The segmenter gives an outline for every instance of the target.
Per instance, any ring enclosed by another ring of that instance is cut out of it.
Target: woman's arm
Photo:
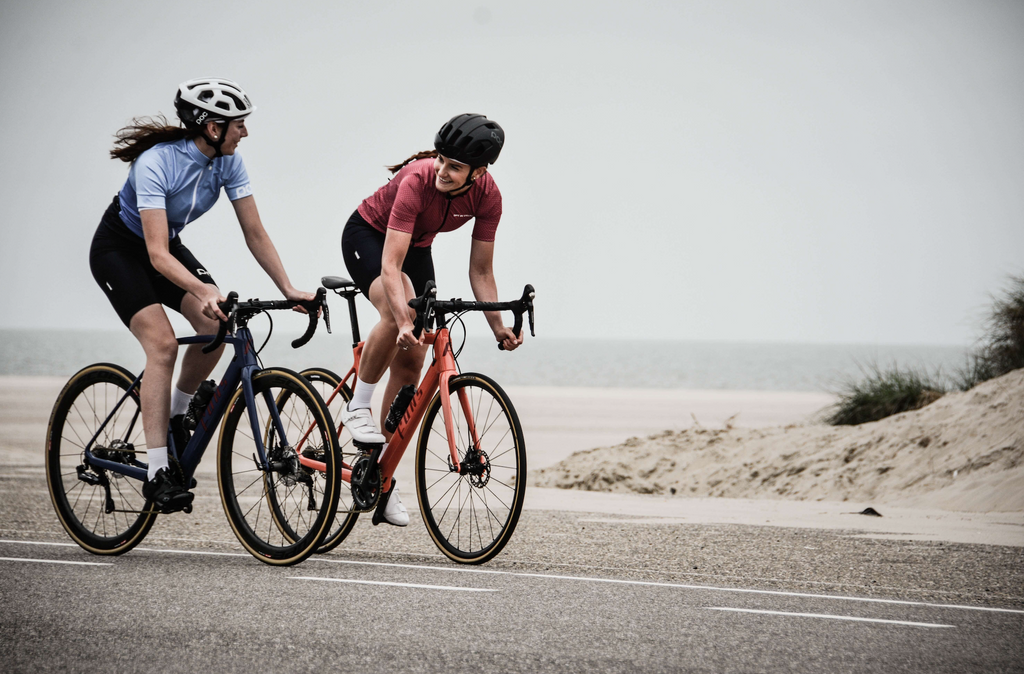
[[[469,276],[472,289],[475,297],[478,301],[491,302],[498,302],[498,297],[496,284],[493,273],[493,242],[487,242],[473,239],[471,244]],[[502,343],[505,350],[514,350],[522,341],[521,335],[515,335],[513,331],[504,325],[500,312],[484,312],[485,317],[497,341]]]
[[[419,339],[413,336],[413,313],[408,304],[402,270],[405,258],[412,239],[412,234],[389,228],[386,233],[381,262],[381,280],[387,301],[399,330],[397,342],[399,346],[408,347],[422,343],[422,333]]]
[[[169,252],[169,230],[165,209],[147,209],[140,212],[144,236],[150,261],[156,271],[176,285],[197,298],[201,304],[203,314],[212,319],[227,320],[226,316],[221,312],[217,304],[226,300],[220,293],[216,286],[202,282],[197,278]]]
[[[297,290],[291,283],[274,245],[262,224],[253,196],[249,196],[231,202],[234,208],[247,245],[253,256],[288,300],[311,300],[315,298],[314,294]]]

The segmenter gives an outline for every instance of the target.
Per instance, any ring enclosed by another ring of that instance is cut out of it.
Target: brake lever
[[[325,295],[321,304],[322,308],[323,314],[322,314],[326,329],[328,334],[332,334],[332,331],[330,322],[329,309],[326,299]]]
[[[234,331],[234,324],[236,316],[238,294],[234,291],[229,292],[225,302],[218,303],[218,308],[223,312],[226,308],[230,307],[230,312],[228,313],[227,320],[219,322],[218,331],[214,339],[209,343],[203,346],[201,350],[203,354],[207,354],[217,349],[223,342],[227,334]]]
[[[531,336],[535,337],[535,318],[533,301],[535,296],[535,290],[532,285],[527,284],[524,289],[524,298],[527,308],[529,325],[531,334]]]

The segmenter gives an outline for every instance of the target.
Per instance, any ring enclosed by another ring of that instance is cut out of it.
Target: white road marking
[[[43,542],[41,541],[12,540],[0,539],[0,543],[33,545],[46,546],[69,547],[79,547],[76,543],[71,543]]]
[[[426,589],[473,592],[495,592],[498,590],[493,589],[444,586],[390,582],[345,579],[322,577],[288,577],[289,579],[321,581],[373,585],[377,585]]]
[[[57,560],[43,559],[23,558],[5,557],[0,557],[0,561],[30,562],[37,563],[67,564],[74,565],[110,566],[114,563],[103,563],[95,562],[73,561]]]
[[[827,619],[900,625],[935,628],[953,628],[953,625],[926,623],[894,620],[857,617],[826,614],[800,613],[723,607],[704,607],[710,610],[771,615],[802,617]]]
[[[592,582],[736,593],[757,594],[896,605],[1018,614],[1024,614],[1024,610],[979,606],[950,604],[849,596],[709,586],[687,584],[626,580],[591,577],[515,572],[457,567],[444,567],[423,565],[334,559],[315,556],[306,561],[342,564],[484,574]],[[140,548],[136,551],[176,554],[210,555],[249,558],[250,554],[220,552]],[[73,547],[77,544],[0,539],[0,543]]]
[[[601,578],[597,577],[584,577],[475,569],[430,566],[422,565],[330,559],[319,557],[311,557],[310,561],[340,564],[362,565],[434,570],[454,572],[502,575],[524,577],[631,585],[749,594],[758,594],[806,598],[929,607],[936,608],[1024,614],[1024,610],[966,605],[961,605],[875,598],[766,590],[709,586],[686,584]]]
[[[176,554],[189,554],[209,556],[220,556],[233,557],[252,558],[252,555],[245,553],[234,553],[210,551],[193,551],[185,550],[165,549],[147,548],[139,547],[134,549],[135,551],[142,552]]]

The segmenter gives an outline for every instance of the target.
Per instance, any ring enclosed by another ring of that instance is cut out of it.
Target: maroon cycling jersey
[[[429,247],[437,233],[455,230],[475,218],[472,237],[480,241],[493,242],[502,211],[501,196],[494,179],[487,172],[465,193],[451,199],[435,188],[434,160],[427,158],[414,161],[402,168],[390,181],[361,203],[357,210],[364,220],[381,232],[391,229],[412,234],[413,247]]]

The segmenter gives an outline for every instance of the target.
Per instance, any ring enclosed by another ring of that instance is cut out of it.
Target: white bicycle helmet
[[[184,82],[179,86],[174,103],[179,118],[186,127],[200,127],[208,121],[227,121],[246,117],[255,110],[248,96],[236,82],[220,78],[198,78]]]

